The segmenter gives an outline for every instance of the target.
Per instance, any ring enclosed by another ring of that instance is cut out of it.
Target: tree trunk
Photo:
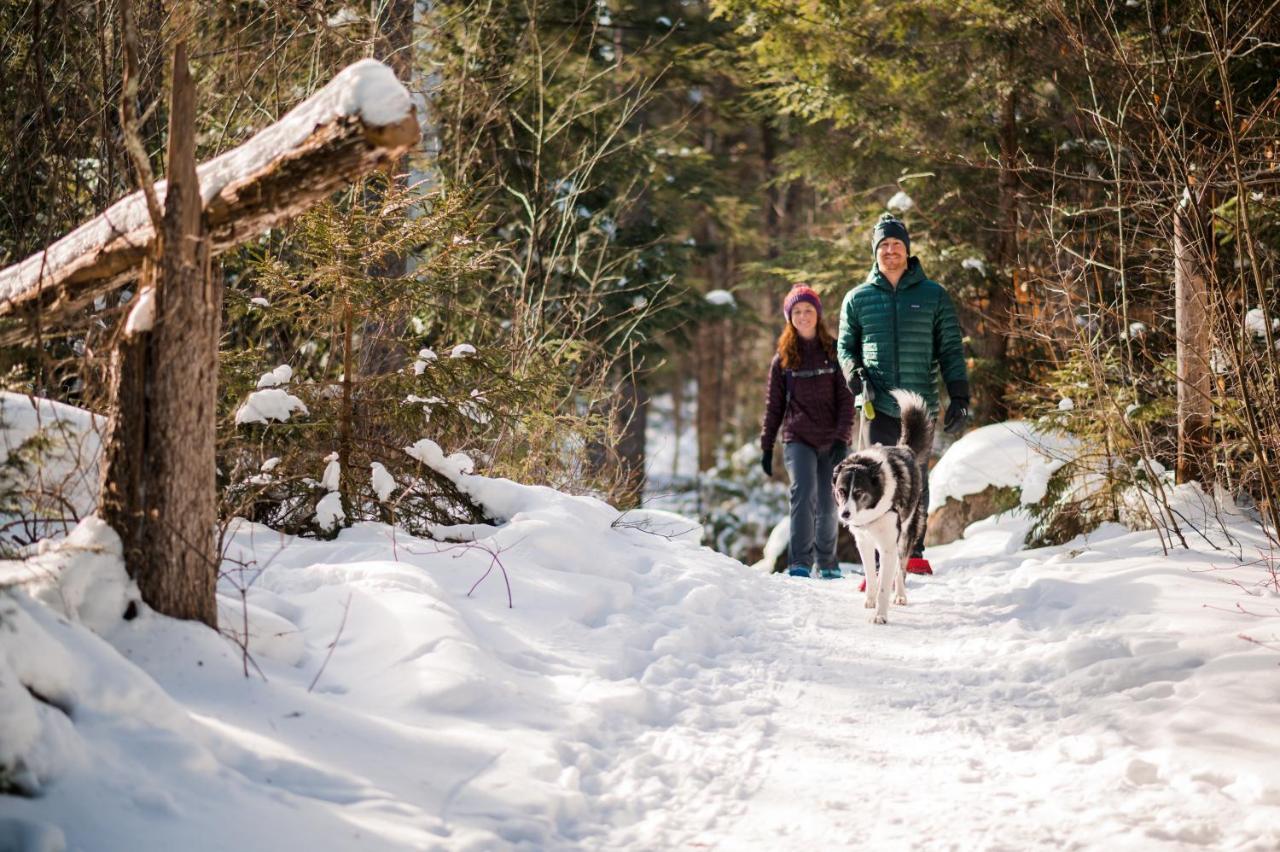
[[[1198,198],[1192,198],[1174,210],[1174,247],[1177,351],[1178,446],[1176,472],[1178,482],[1198,481],[1207,488],[1213,481],[1212,450],[1212,379],[1208,356],[1211,348],[1207,278],[1204,270],[1207,259],[1207,223]]]
[[[361,345],[359,371],[361,376],[375,376],[403,369],[408,363],[407,353],[399,344],[408,329],[409,319],[406,307],[388,315],[365,317],[360,334]],[[414,68],[414,14],[415,0],[391,0],[383,8],[383,14],[378,22],[379,40],[385,60],[395,73],[413,92]],[[374,275],[390,279],[403,278],[410,270],[410,259],[403,254],[393,253],[374,260],[372,271]],[[409,161],[407,153],[394,165],[391,177],[398,189],[403,190],[408,186]],[[371,208],[383,204],[383,192],[369,192],[365,203]]]
[[[698,331],[694,347],[695,369],[697,384],[696,426],[698,471],[707,471],[716,465],[716,453],[724,427],[723,401],[724,397],[723,379],[724,375],[723,350],[727,324],[723,321],[715,321],[704,324]]]
[[[686,380],[684,361],[676,352],[672,359],[671,371],[672,419],[673,438],[671,475],[673,479],[679,475],[680,468],[681,439],[684,426],[684,392]]]
[[[619,389],[620,398],[615,414],[621,427],[617,456],[625,484],[618,507],[627,508],[639,506],[642,500],[645,481],[646,450],[645,437],[649,398],[641,379],[632,370],[623,380]]]
[[[1018,264],[1018,178],[1015,169],[1018,152],[1017,88],[1011,81],[1001,103],[1000,166],[998,182],[998,227],[992,260],[994,279],[988,283],[988,299],[980,329],[975,329],[972,338],[983,366],[981,390],[973,401],[974,416],[980,422],[997,422],[1007,418],[1008,409],[1005,397],[1006,373],[1014,290],[1019,285]]]
[[[137,299],[149,287],[154,287],[155,317],[152,328],[123,343],[116,358],[103,490],[103,516],[125,542],[127,568],[138,584],[144,601],[162,614],[216,625],[215,583],[217,578],[215,448],[217,352],[221,315],[221,283],[209,275],[209,243],[204,232],[200,194],[195,170],[194,83],[188,72],[186,42],[178,42],[174,53],[168,151],[168,183],[158,264],[148,264]]]

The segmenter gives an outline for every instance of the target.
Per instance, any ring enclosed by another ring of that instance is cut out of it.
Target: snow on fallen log
[[[237,245],[299,213],[354,178],[397,159],[419,140],[419,129],[409,94],[386,65],[367,58],[344,69],[325,87],[243,145],[197,167],[207,229],[214,254]],[[155,237],[142,191],[126,197],[51,246],[0,272],[0,316],[30,317],[41,312],[45,320],[89,303],[98,295],[137,276]],[[7,331],[2,337],[9,343],[24,336],[24,329]],[[155,191],[163,203],[168,182],[158,181]]]

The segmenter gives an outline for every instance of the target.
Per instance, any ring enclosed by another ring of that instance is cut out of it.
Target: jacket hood
[[[927,279],[920,262],[914,255],[909,258],[907,268],[899,281],[898,288],[903,289],[917,284]],[[865,282],[887,290],[894,290],[892,286],[879,270],[878,263],[873,263]]]

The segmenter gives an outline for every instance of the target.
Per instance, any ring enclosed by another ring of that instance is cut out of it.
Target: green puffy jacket
[[[907,268],[895,289],[874,265],[865,282],[848,292],[841,309],[836,355],[847,378],[858,367],[865,367],[875,393],[874,404],[877,411],[897,418],[899,409],[889,391],[900,388],[921,394],[933,414],[938,411],[937,371],[939,367],[950,396],[969,398],[969,386],[961,332],[953,302],[942,286],[926,277],[917,258],[911,257]]]

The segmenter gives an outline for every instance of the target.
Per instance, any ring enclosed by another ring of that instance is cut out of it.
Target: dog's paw
[[[896,605],[903,606],[907,605],[907,599],[905,595],[900,594],[895,597],[894,602]]]
[[[868,595],[864,603],[864,607],[868,609],[874,609],[876,606],[876,602],[874,596]]]
[[[875,624],[887,624],[887,617],[883,615],[877,613],[872,615],[869,619],[870,623]]]

